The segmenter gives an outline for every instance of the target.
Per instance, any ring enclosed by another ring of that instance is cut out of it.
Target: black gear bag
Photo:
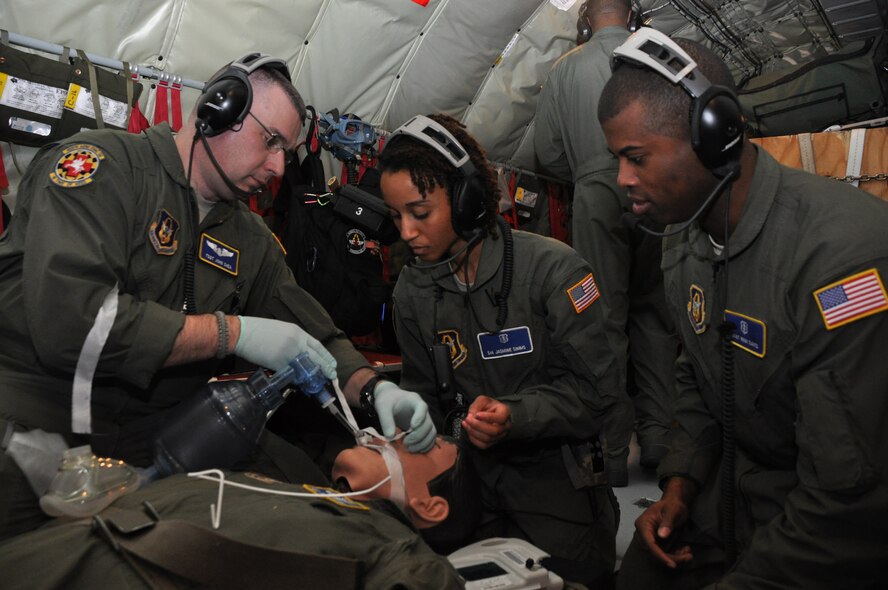
[[[286,251],[286,260],[300,286],[316,298],[332,317],[334,324],[350,336],[361,336],[371,333],[380,325],[384,304],[388,301],[390,288],[384,280],[382,262],[377,246],[364,229],[345,219],[334,211],[334,204],[325,184],[323,165],[319,156],[319,146],[313,150],[314,116],[308,130],[307,155],[300,164],[295,162],[288,166],[274,203],[276,232]]]

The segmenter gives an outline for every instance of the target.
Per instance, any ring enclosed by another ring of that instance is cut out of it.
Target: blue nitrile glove
[[[255,317],[238,316],[240,323],[240,335],[233,351],[235,355],[248,361],[276,372],[286,367],[288,362],[301,353],[307,352],[311,361],[317,364],[324,376],[331,380],[336,377],[336,360],[319,341],[295,324],[278,320]]]
[[[428,411],[428,406],[418,393],[403,390],[391,381],[380,381],[374,389],[374,408],[379,420],[383,435],[388,438],[395,436],[395,425],[404,431],[411,430],[404,438],[404,442],[410,452],[417,453],[425,453],[433,447],[436,439],[436,430]]]

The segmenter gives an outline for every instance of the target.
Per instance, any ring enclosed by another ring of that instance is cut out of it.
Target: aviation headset
[[[447,161],[460,171],[461,176],[448,187],[451,209],[451,222],[454,229],[461,238],[468,240],[477,239],[487,221],[487,212],[485,208],[484,197],[485,188],[482,176],[477,171],[465,149],[446,128],[426,116],[416,115],[390,134],[389,142],[396,140],[397,136],[404,135],[414,138],[431,147],[444,156]]]
[[[612,58],[612,69],[616,69],[622,61],[628,61],[651,69],[668,79],[671,83],[681,86],[691,97],[689,117],[692,147],[703,164],[718,176],[723,177],[738,163],[742,147],[743,124],[741,108],[735,93],[727,87],[712,84],[699,69],[695,61],[669,37],[654,28],[642,27],[615,49]]]
[[[290,75],[285,60],[257,53],[249,53],[228,65],[207,82],[203,92],[198,101],[198,107],[196,115],[196,125],[198,132],[207,137],[219,135],[241,123],[250,111],[253,97],[253,89],[248,77],[252,72],[263,68],[280,72],[289,81]]]
[[[578,14],[578,20],[577,24],[578,34],[578,40],[582,39],[583,44],[591,39],[593,33],[590,22],[587,16],[588,4],[588,0],[585,0],[580,7]],[[630,9],[628,19],[628,31],[633,32],[644,26],[645,16],[640,6],[637,2],[633,1],[630,5]]]

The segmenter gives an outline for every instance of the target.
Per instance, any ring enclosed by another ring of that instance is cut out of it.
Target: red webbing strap
[[[138,101],[133,105],[128,126],[128,131],[137,134],[150,127],[150,123],[141,111]]]
[[[181,83],[172,83],[170,92],[171,127],[174,132],[180,131],[182,125],[181,91],[182,86]]]
[[[167,91],[168,85],[166,80],[159,80],[157,84],[155,98],[154,125],[168,121],[168,95]]]
[[[517,176],[514,171],[509,171],[509,184],[508,189],[509,197],[512,203],[512,207],[510,211],[506,213],[506,217],[509,222],[512,229],[518,229],[517,206],[514,196],[516,189]]]
[[[138,101],[134,101],[130,114],[127,128],[128,132],[138,134],[150,127],[150,123],[141,111]],[[139,78],[138,74],[130,74],[134,85]]]

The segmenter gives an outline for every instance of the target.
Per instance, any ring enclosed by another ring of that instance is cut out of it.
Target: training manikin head
[[[480,518],[480,491],[478,478],[467,452],[450,438],[438,436],[434,447],[427,453],[410,453],[399,438],[389,443],[380,438],[364,439],[361,445],[342,451],[335,459],[331,477],[341,488],[344,481],[349,489],[358,490],[372,487],[390,474],[393,480],[366,495],[365,499],[389,499],[398,505],[420,532],[428,544],[439,553],[448,553],[464,545],[476,527]],[[403,475],[403,486],[399,492],[401,484],[397,481]]]

